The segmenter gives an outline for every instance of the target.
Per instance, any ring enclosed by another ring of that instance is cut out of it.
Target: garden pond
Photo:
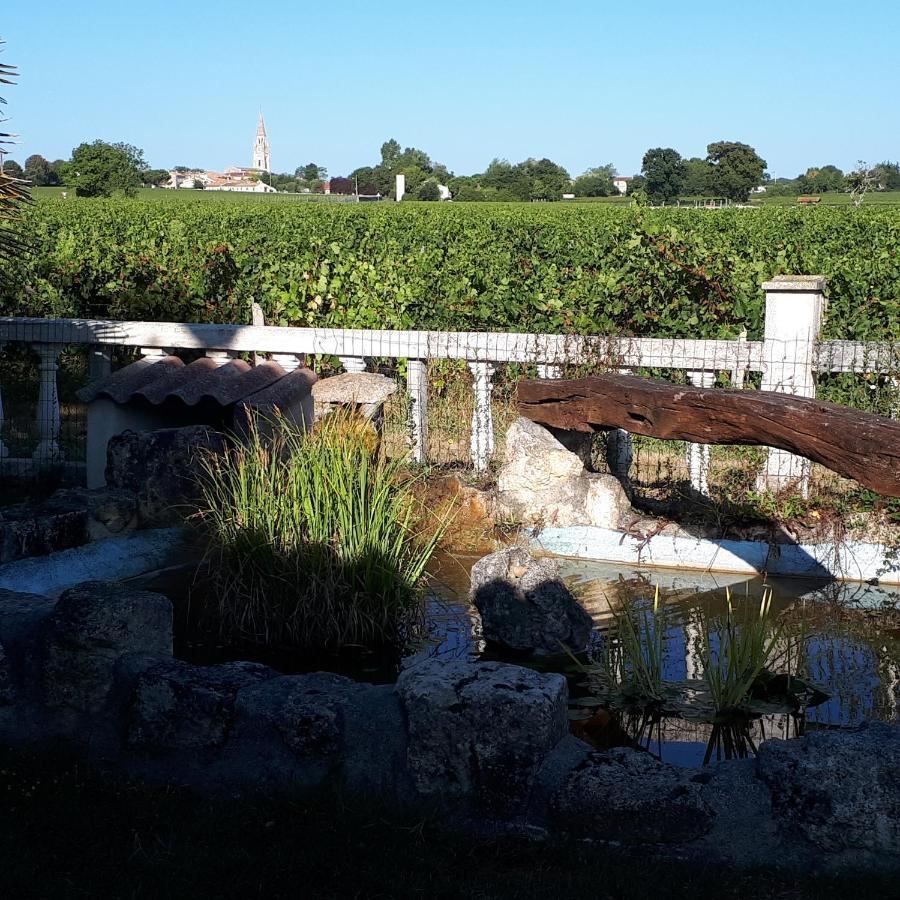
[[[481,638],[478,614],[469,602],[469,570],[478,557],[442,553],[432,559],[424,632],[403,648],[374,651],[354,646],[332,654],[227,646],[193,628],[185,587],[189,576],[153,586],[171,596],[177,605],[175,655],[194,663],[211,664],[241,658],[262,661],[285,673],[332,669],[368,682],[393,682],[399,671],[431,658],[456,659],[498,658],[565,674],[570,683],[572,732],[598,747],[642,746],[667,762],[696,767],[707,761],[752,753],[762,739],[795,737],[812,730],[853,727],[866,720],[894,721],[900,713],[900,589],[849,583],[751,579],[723,574],[646,570],[624,571],[607,564],[560,559],[562,577],[595,621],[591,644],[585,656],[533,659],[498,653]],[[739,723],[718,719],[698,686],[703,675],[702,635],[707,628],[715,644],[716,624],[726,620],[729,608],[756,615],[765,596],[772,596],[768,619],[777,630],[778,664],[770,668],[796,676],[790,698],[776,690],[772,696],[756,696]],[[618,641],[623,607],[637,610],[659,630],[660,671],[665,697],[649,711],[596,688],[604,650]]]

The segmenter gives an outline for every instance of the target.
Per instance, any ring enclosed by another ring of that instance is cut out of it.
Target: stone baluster
[[[206,350],[205,353],[206,358],[212,359],[219,366],[225,365],[234,359],[238,358],[238,354],[234,351],[220,350]]]
[[[112,350],[107,346],[97,345],[89,348],[89,377],[91,381],[98,380],[106,377],[110,375],[112,366]]]
[[[341,356],[339,359],[346,373],[361,373],[366,371],[366,362],[364,357],[347,357]]]
[[[407,389],[410,401],[410,439],[413,461],[423,464],[427,461],[428,443],[428,425],[427,418],[428,386],[426,361],[421,359],[409,359],[407,363]]]
[[[686,458],[692,488],[697,494],[706,497],[709,491],[708,480],[710,465],[710,445],[691,443],[687,447]],[[706,389],[712,388],[715,382],[715,372],[691,370],[686,373],[689,384]]]
[[[271,356],[271,361],[276,363],[282,367],[287,372],[293,371],[305,364],[305,356],[302,354],[280,353],[273,353]]]
[[[2,386],[0,386],[0,460],[9,456],[9,451],[2,438],[2,435],[4,423],[4,412],[2,392]],[[0,343],[0,351],[2,351],[4,345]]]
[[[540,379],[558,379],[562,378],[563,370],[562,366],[554,364],[539,364],[537,367],[537,377]]]
[[[57,362],[61,346],[53,344],[38,344],[34,346],[40,361],[40,383],[37,410],[38,429],[40,438],[38,445],[33,454],[33,460],[40,462],[57,462],[63,460],[63,453],[59,445],[60,425],[60,410],[57,389],[56,375],[58,367]]]
[[[613,429],[608,432],[606,443],[606,455],[607,465],[611,473],[621,480],[627,486],[630,480],[630,471],[633,461],[633,446],[631,434],[623,429]],[[632,374],[629,368],[618,369],[618,374],[625,375]]]
[[[474,379],[473,385],[475,400],[471,425],[471,458],[476,472],[483,472],[487,470],[494,447],[493,423],[491,405],[491,393],[492,389],[491,378],[495,368],[493,364],[488,362],[469,362],[468,365]]]

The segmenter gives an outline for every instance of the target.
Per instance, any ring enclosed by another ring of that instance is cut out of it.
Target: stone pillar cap
[[[822,292],[826,285],[826,277],[819,275],[779,275],[762,284],[762,290],[769,292]]]

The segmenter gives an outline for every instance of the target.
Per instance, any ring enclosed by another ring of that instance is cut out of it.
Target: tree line
[[[327,168],[312,162],[299,166],[291,173],[261,173],[258,177],[280,191],[314,193],[330,189],[331,194],[394,196],[396,175],[405,175],[407,200],[440,200],[439,184],[447,186],[456,201],[527,201],[556,200],[567,194],[580,198],[617,196],[615,167],[610,163],[594,166],[574,178],[564,167],[547,158],[529,158],[517,163],[495,157],[482,173],[457,176],[417,147],[402,147],[394,138],[382,143],[378,162],[353,169],[347,176],[334,176],[328,181]],[[900,190],[900,163],[885,161],[871,168],[861,162],[855,171],[846,174],[834,164],[811,168],[794,178],[771,179],[766,172],[766,162],[753,147],[741,142],[719,141],[708,144],[706,157],[683,158],[673,147],[650,148],[644,155],[640,173],[628,180],[628,193],[639,201],[670,202],[678,198],[722,197],[737,202],[745,202],[752,191],[762,185],[770,195],[795,195],[858,190],[861,183],[874,190]],[[37,153],[26,158],[24,167],[9,159],[4,163],[3,173],[41,187],[63,185],[73,188],[79,196],[107,195],[113,192],[133,193],[141,186],[160,186],[170,179],[168,170],[150,168],[140,149],[128,143],[97,141],[76,146],[70,159],[49,161]],[[175,171],[195,171],[187,166],[175,166]]]

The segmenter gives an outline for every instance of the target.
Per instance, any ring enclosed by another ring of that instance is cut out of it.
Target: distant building
[[[613,184],[620,195],[625,195],[627,192],[629,183],[633,178],[629,176],[618,176],[618,175],[613,178]]]
[[[204,190],[250,193],[277,193],[276,189],[261,180],[259,176],[271,172],[270,148],[262,113],[260,113],[252,155],[252,165],[248,167],[229,167],[222,173],[204,170],[195,170],[188,172],[171,171],[169,181],[164,187],[172,189],[195,189],[201,184]]]

